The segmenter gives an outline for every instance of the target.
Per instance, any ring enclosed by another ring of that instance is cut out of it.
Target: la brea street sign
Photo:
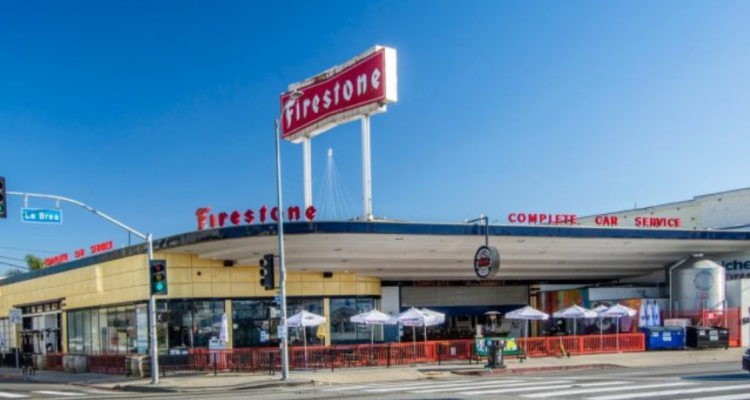
[[[379,46],[375,46],[357,57],[304,81],[290,85],[288,92],[281,95],[281,107],[282,111],[281,132],[283,138],[295,142],[305,137],[312,137],[336,126],[362,117],[385,111],[385,104],[397,101],[397,65],[395,49]],[[293,92],[301,92],[301,96],[290,103],[290,97]]]

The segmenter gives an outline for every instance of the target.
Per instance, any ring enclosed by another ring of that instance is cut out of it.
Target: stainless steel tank
[[[671,273],[671,290],[673,306],[675,311],[723,310],[726,302],[726,271],[724,267],[713,261],[701,256],[693,256],[682,264],[674,268]]]

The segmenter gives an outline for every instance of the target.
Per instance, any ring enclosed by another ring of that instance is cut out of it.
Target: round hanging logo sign
[[[475,274],[480,278],[486,278],[494,276],[498,271],[500,264],[500,256],[499,252],[495,247],[489,246],[480,246],[475,254],[474,263]]]

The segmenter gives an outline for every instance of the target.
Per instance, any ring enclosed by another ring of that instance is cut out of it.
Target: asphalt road
[[[692,399],[699,400],[750,400],[750,374],[740,369],[737,363],[723,363],[706,365],[636,369],[621,369],[564,373],[530,374],[487,377],[455,377],[448,379],[355,385],[338,385],[319,387],[278,388],[250,391],[215,391],[195,393],[160,394],[136,393],[97,390],[72,386],[0,382],[0,398],[57,399],[74,399],[78,398],[97,399],[248,399],[286,400],[303,398],[315,400],[360,399],[364,400],[389,399],[429,399],[436,400],[459,399],[516,399],[521,400],[548,399],[623,400],[635,399],[658,400]]]

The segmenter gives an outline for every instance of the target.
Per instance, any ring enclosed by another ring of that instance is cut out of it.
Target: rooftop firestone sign
[[[312,137],[337,125],[360,118],[366,114],[370,115],[385,111],[385,104],[397,101],[397,93],[396,50],[391,48],[376,46],[361,55],[302,82],[291,85],[288,92],[281,95],[280,103],[282,112],[281,133],[284,139],[296,141],[304,137]],[[300,92],[301,96],[290,102],[292,92]]]

